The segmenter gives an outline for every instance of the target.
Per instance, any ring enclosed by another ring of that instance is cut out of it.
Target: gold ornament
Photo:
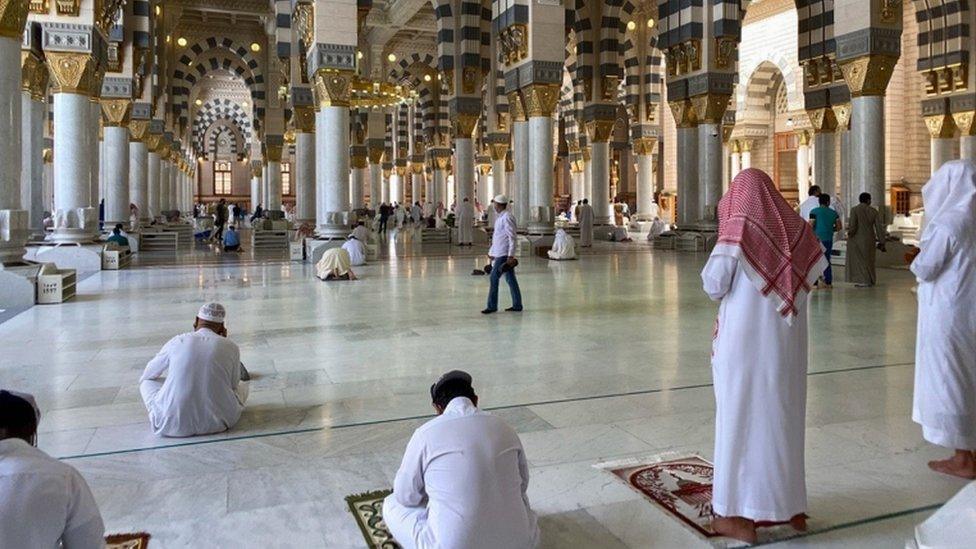
[[[964,112],[953,113],[953,117],[955,125],[960,131],[962,136],[971,136],[976,135],[976,124],[974,124],[974,116],[976,112],[972,111]]]
[[[52,93],[72,93],[92,96],[96,93],[95,88],[97,83],[100,92],[100,81],[97,60],[89,53],[47,52],[46,57],[52,81]]]
[[[944,139],[953,137],[956,129],[953,116],[946,114],[938,114],[940,115],[928,116],[925,117],[925,122],[930,134],[933,139]]]
[[[315,115],[314,108],[306,106],[296,106],[293,110],[292,122],[296,131],[306,133],[314,133],[315,129]]]
[[[130,138],[130,142],[141,142],[145,140],[148,134],[149,124],[149,120],[133,120],[129,122]],[[104,103],[103,105],[103,112],[104,110]]]
[[[100,102],[103,115],[103,122],[105,126],[124,126],[128,124],[131,111],[131,101],[127,99],[102,99]]]
[[[339,107],[349,107],[351,98],[351,86],[353,73],[349,71],[320,70],[315,74],[314,81],[314,90],[316,99],[317,109],[334,106]]]
[[[552,117],[559,98],[559,84],[531,84],[522,89],[525,100],[525,111],[529,118],[536,117]]]
[[[49,77],[48,70],[43,61],[29,52],[22,52],[22,87],[23,91],[28,92],[33,100],[38,101],[44,101]]]
[[[832,108],[828,107],[812,109],[807,110],[808,117],[815,132],[818,133],[832,133],[836,130],[838,125],[837,118]]]
[[[841,70],[850,90],[852,97],[871,96],[883,96],[892,75],[894,67],[898,60],[897,56],[874,54],[864,56],[839,62]]]
[[[691,98],[693,108],[699,123],[712,124],[717,124],[721,123],[725,112],[727,110],[730,97],[729,95],[715,94],[703,94]]]
[[[670,101],[669,105],[672,111],[677,128],[686,128],[698,126],[698,119],[692,101],[687,99],[685,100]]]
[[[28,13],[29,5],[28,0],[0,0],[0,36],[4,37],[22,39]]]
[[[479,116],[477,115],[465,113],[458,113],[454,119],[454,125],[455,135],[460,138],[468,138],[472,137],[477,125]]]
[[[585,125],[588,137],[592,143],[599,143],[608,142],[611,136],[615,122],[614,120],[590,120],[585,122]]]
[[[644,156],[653,154],[657,149],[657,139],[652,137],[642,137],[633,140],[633,150],[636,155]]]
[[[508,101],[511,117],[513,121],[527,121],[525,106],[524,102],[522,100],[522,94],[517,91],[508,94]]]

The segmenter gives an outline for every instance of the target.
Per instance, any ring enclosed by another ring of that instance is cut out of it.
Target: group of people
[[[857,287],[870,287],[876,283],[876,250],[886,251],[885,241],[886,235],[880,214],[872,205],[872,196],[867,192],[859,194],[859,204],[849,211],[849,225],[847,229],[846,266],[846,279]],[[825,289],[832,289],[833,274],[830,262],[834,247],[835,237],[843,232],[842,212],[844,208],[837,199],[822,192],[819,186],[814,185],[809,190],[809,197],[799,205],[800,218],[809,219],[816,236],[824,248],[828,263],[822,274]],[[819,279],[815,284],[819,286]]]

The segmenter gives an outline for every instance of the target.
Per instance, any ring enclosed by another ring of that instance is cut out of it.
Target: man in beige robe
[[[876,249],[885,250],[884,243],[885,233],[879,212],[871,206],[871,194],[862,192],[859,197],[859,204],[851,209],[848,230],[846,273],[847,282],[852,282],[858,287],[870,287],[876,283],[876,270],[875,263]]]

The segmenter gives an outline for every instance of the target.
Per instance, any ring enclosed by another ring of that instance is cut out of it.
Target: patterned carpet
[[[400,545],[394,541],[383,520],[382,513],[383,501],[393,490],[379,490],[361,494],[351,495],[345,498],[356,521],[364,536],[367,549],[400,549]]]
[[[141,532],[139,533],[132,533],[114,534],[106,536],[106,549],[143,549],[147,548],[150,537],[148,533]]]

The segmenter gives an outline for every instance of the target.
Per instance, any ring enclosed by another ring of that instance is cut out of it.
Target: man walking
[[[833,245],[833,241],[834,233],[840,231],[842,226],[837,212],[830,208],[831,197],[826,194],[821,194],[818,198],[820,206],[812,210],[809,215],[809,221],[813,228],[815,234],[825,249],[825,254],[827,261],[827,266],[823,273],[823,277],[826,289],[832,289],[832,269],[830,265],[830,261]]]
[[[849,221],[846,270],[848,282],[853,282],[856,287],[870,287],[876,283],[876,249],[885,250],[885,231],[878,210],[871,206],[871,193],[861,193],[859,197],[859,204],[851,209]]]
[[[482,314],[490,314],[497,311],[498,293],[499,280],[503,274],[510,289],[512,301],[512,306],[505,311],[518,312],[523,310],[522,301],[520,291],[514,270],[517,263],[515,256],[517,241],[517,228],[515,219],[508,209],[509,199],[504,195],[497,195],[493,201],[493,207],[497,214],[494,224],[491,247],[489,251],[489,256],[492,262],[492,267],[490,273],[490,287],[486,309],[482,310]]]

